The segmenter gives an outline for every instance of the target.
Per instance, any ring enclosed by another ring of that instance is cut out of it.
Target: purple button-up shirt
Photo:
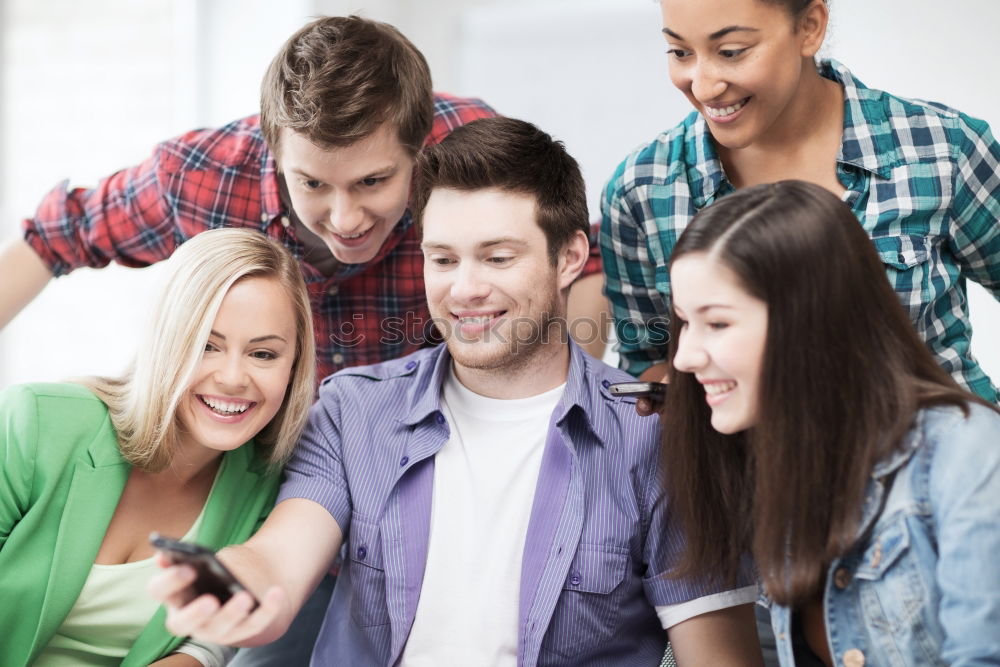
[[[570,342],[571,363],[565,392],[550,422],[525,543],[519,586],[518,665],[659,666],[667,639],[653,607],[678,603],[720,591],[713,586],[664,576],[683,542],[667,517],[665,496],[658,471],[659,419],[638,417],[633,400],[610,395],[608,385],[633,378],[592,358]],[[381,364],[347,369],[325,379],[302,439],[288,467],[278,499],[307,498],[326,507],[345,534],[345,559],[314,653],[313,665],[389,666],[398,661],[415,617],[427,554],[433,484],[434,456],[449,439],[449,426],[440,406],[441,384],[452,360],[444,345]]]

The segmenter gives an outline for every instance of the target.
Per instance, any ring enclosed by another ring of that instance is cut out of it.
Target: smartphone
[[[189,565],[196,571],[196,577],[191,586],[193,592],[184,603],[188,602],[205,593],[215,596],[222,605],[239,591],[247,590],[217,558],[211,550],[197,544],[184,542],[165,537],[154,531],[149,538],[152,545],[164,553],[174,565]],[[258,602],[254,597],[252,610],[257,608]]]
[[[648,398],[654,401],[662,401],[665,395],[667,384],[659,382],[635,381],[611,384],[608,389],[612,395],[619,396],[642,398]]]

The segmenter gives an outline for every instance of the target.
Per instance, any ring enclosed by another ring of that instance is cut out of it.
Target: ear
[[[567,289],[578,277],[589,257],[590,246],[588,236],[581,230],[577,230],[574,234],[563,246],[559,254],[557,264],[557,271],[560,290]]]
[[[798,35],[801,41],[801,56],[809,58],[813,58],[819,50],[824,40],[829,18],[829,9],[825,0],[813,0],[809,6],[799,16],[797,23]]]

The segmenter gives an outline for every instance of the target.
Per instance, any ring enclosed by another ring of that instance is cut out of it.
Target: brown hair
[[[803,13],[815,0],[760,0],[766,4],[775,5],[783,5],[789,12],[792,16],[797,17]],[[822,1],[827,4],[825,0]]]
[[[387,24],[354,16],[320,18],[306,25],[288,39],[269,66],[261,86],[261,130],[270,148],[277,156],[282,128],[290,128],[321,148],[348,146],[369,136],[386,122],[396,128],[401,144],[414,154],[419,151],[431,129],[434,109],[430,72],[423,55],[395,28]]]
[[[762,362],[756,426],[743,433],[724,435],[712,429],[703,390],[691,374],[672,369],[663,412],[663,443],[670,502],[689,538],[675,576],[699,575],[734,582],[742,555],[753,554],[769,595],[781,605],[799,604],[817,590],[825,564],[846,552],[855,540],[865,487],[875,464],[900,445],[919,408],[944,403],[962,406],[982,400],[963,390],[939,367],[914,328],[888,281],[872,242],[846,204],[820,186],[799,181],[786,181],[739,190],[696,215],[673,249],[671,264],[689,253],[706,253],[732,270],[750,295],[763,301],[768,307],[767,338]],[[681,332],[674,312],[669,358],[673,361]]]
[[[555,264],[560,250],[578,231],[589,232],[588,214],[584,181],[576,160],[567,153],[563,144],[530,123],[512,118],[494,117],[476,120],[455,129],[441,143],[427,148],[418,155],[414,190],[411,200],[411,210],[417,223],[421,224],[424,208],[433,189],[442,188],[469,191],[491,188],[534,196],[537,207],[536,219],[546,238],[550,260]]]

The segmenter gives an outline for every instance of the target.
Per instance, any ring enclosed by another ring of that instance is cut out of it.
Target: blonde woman
[[[209,230],[186,243],[173,255],[165,291],[129,372],[121,378],[88,378],[77,383],[18,385],[0,394],[0,605],[3,665],[217,665],[226,662],[222,648],[173,637],[164,627],[162,610],[145,594],[145,582],[156,569],[147,537],[152,530],[217,548],[249,538],[273,504],[280,466],[291,452],[312,401],[315,363],[309,300],[298,265],[289,252],[253,230]]]

